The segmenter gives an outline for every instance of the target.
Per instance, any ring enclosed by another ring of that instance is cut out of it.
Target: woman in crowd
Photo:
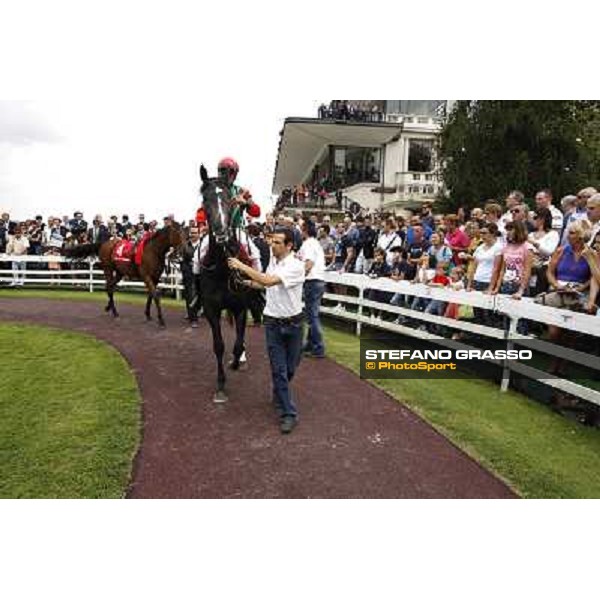
[[[380,248],[376,248],[374,254],[374,259],[369,270],[368,275],[370,278],[375,279],[382,277],[389,277],[391,273],[391,268],[386,259],[386,252]],[[385,303],[389,301],[392,294],[381,290],[367,289],[364,294],[365,299],[375,302]],[[372,318],[380,318],[380,310],[372,309],[371,314]]]
[[[428,251],[430,259],[430,265],[434,270],[441,263],[447,271],[448,270],[452,257],[452,252],[448,246],[444,244],[443,238],[438,232],[433,232],[430,238],[431,245]]]
[[[564,296],[564,306],[584,302],[587,309],[591,310],[593,300],[588,293],[590,286],[592,274],[589,260],[584,253],[586,247],[585,240],[587,229],[583,223],[579,221],[570,225],[568,229],[568,243],[555,251],[548,265],[547,274],[550,291]],[[556,333],[556,328],[549,326],[549,332],[551,339]]]
[[[542,297],[540,303],[559,308],[573,309],[585,307],[591,313],[595,300],[589,292],[592,274],[589,261],[595,261],[595,257],[588,258],[585,243],[588,229],[581,220],[571,224],[567,229],[568,243],[558,248],[553,254],[548,266],[547,275],[550,291]],[[555,343],[560,343],[569,346],[568,340],[563,340],[565,330],[553,325],[548,325],[548,339]],[[564,363],[563,359],[555,358],[550,366],[550,372],[557,375],[563,375]]]
[[[514,299],[518,299],[527,294],[532,266],[532,253],[529,248],[527,229],[523,222],[514,221],[506,224],[506,244],[496,259],[490,285],[487,291],[491,294],[510,294]]]
[[[464,252],[469,248],[470,240],[466,233],[459,228],[459,216],[452,214],[445,216],[445,226],[446,230],[444,242],[450,248],[453,254],[453,258],[452,261],[454,266],[462,265],[462,261],[459,257],[459,254]]]
[[[480,228],[479,221],[475,220],[471,220],[466,223],[464,230],[470,240],[469,246],[467,248],[464,252],[459,253],[459,258],[466,267],[467,277],[474,272],[473,256],[476,250],[482,242],[480,234]]]
[[[590,242],[590,244],[584,247],[582,254],[586,259],[590,267],[591,274],[590,287],[590,294],[587,309],[589,312],[597,314],[598,303],[600,302],[599,294],[600,288],[600,232],[598,232]]]
[[[472,266],[469,271],[467,278],[467,291],[478,291],[483,292],[489,289],[496,259],[502,251],[502,244],[499,234],[498,226],[493,223],[489,223],[480,229],[480,234],[482,242],[474,252]],[[488,324],[491,312],[477,307],[473,307],[474,314],[477,320]]]
[[[535,230],[529,234],[528,240],[531,246],[532,256],[532,276],[530,282],[530,290],[533,296],[545,291],[547,287],[546,271],[550,258],[558,246],[560,240],[558,232],[552,229],[552,214],[548,208],[540,208],[533,214],[533,219]]]

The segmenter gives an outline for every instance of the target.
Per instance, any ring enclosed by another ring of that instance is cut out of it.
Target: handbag
[[[584,304],[582,300],[582,295],[580,292],[573,290],[555,290],[557,291],[545,292],[537,295],[534,300],[535,303],[550,307],[578,311],[584,311]]]

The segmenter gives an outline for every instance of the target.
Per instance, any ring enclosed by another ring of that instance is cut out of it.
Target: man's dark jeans
[[[281,322],[265,316],[265,329],[267,350],[269,355],[273,389],[273,401],[281,416],[297,417],[297,410],[292,398],[289,385],[299,364],[301,357],[303,330],[303,324],[301,318],[294,322]]]
[[[307,339],[304,348],[316,356],[323,356],[325,352],[319,315],[319,311],[324,290],[325,284],[323,280],[306,280],[304,284],[305,317],[308,326]]]

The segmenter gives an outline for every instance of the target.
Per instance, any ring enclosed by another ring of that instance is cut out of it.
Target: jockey
[[[234,183],[239,170],[239,164],[232,158],[227,157],[220,160],[218,164],[219,177],[228,190],[234,205],[231,216],[231,224],[243,249],[242,254],[246,254],[253,268],[260,270],[260,252],[248,235],[244,227],[244,209],[251,218],[260,218],[260,207],[253,200],[250,192]],[[201,206],[196,213],[197,224],[206,223],[206,215],[204,210]],[[208,247],[208,237],[205,237],[202,242],[200,253],[201,258],[205,255]]]

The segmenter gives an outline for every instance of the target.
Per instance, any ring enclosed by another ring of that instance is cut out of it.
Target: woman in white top
[[[501,253],[503,245],[498,226],[494,223],[487,223],[481,227],[479,232],[482,242],[476,249],[473,255],[473,266],[468,273],[467,291],[485,291],[489,288],[491,281],[496,257]],[[492,315],[490,311],[477,307],[473,307],[473,312],[477,321],[484,324],[491,325]]]
[[[534,214],[533,219],[536,230],[529,234],[528,241],[531,246],[531,250],[533,255],[532,276],[530,281],[531,295],[535,295],[547,290],[547,284],[546,271],[550,258],[560,243],[560,237],[558,232],[552,229],[552,222],[553,216],[550,210],[546,208],[539,208]]]
[[[479,232],[482,242],[476,249],[473,255],[474,269],[470,269],[468,280],[467,291],[483,291],[487,290],[491,282],[495,258],[501,253],[502,247],[502,243],[499,238],[499,230],[497,224],[491,223],[482,226]]]

